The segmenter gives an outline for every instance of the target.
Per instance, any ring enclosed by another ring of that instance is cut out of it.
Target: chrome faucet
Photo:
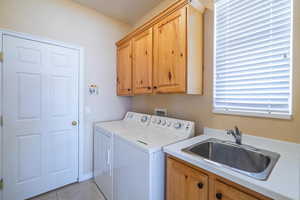
[[[235,139],[236,140],[236,144],[241,145],[242,143],[242,133],[238,128],[236,125],[234,128],[234,130],[226,130],[228,135],[232,135]]]

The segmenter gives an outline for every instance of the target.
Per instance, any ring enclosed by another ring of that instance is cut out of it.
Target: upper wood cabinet
[[[154,26],[154,77],[154,84],[155,92],[164,93],[182,93],[186,92],[186,37],[187,32],[186,29],[186,8],[184,7],[161,20],[161,21]]]
[[[152,87],[153,89],[152,81],[153,59],[153,53],[152,55],[153,47],[153,32],[152,28],[149,29],[135,36],[132,41],[133,41],[133,88],[134,94],[143,94],[152,93]]]
[[[128,96],[132,95],[132,45],[131,41],[128,41],[117,47],[117,94],[121,96]]]
[[[203,91],[203,16],[204,8],[199,4],[192,6],[192,3],[196,0],[179,0],[164,11],[128,35],[117,43],[118,51],[118,95],[132,95],[156,93],[176,93],[195,94],[202,95]],[[132,60],[127,57],[132,50]],[[132,91],[128,91],[130,83],[132,87]],[[132,77],[129,75],[132,68]]]

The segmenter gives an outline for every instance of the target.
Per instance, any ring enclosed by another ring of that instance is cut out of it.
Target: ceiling
[[[120,20],[127,23],[132,24],[133,24],[138,21],[138,19],[157,5],[163,0],[72,0],[86,6],[93,8],[102,13],[106,15]]]

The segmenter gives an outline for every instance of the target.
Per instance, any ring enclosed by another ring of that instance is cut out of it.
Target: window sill
[[[213,113],[217,114],[234,115],[249,117],[269,118],[273,119],[277,119],[292,120],[293,118],[294,117],[290,114],[276,114],[260,113],[237,111],[232,111],[234,110],[228,111],[218,109],[214,109],[213,112]]]

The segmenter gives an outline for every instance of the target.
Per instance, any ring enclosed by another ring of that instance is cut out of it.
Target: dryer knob
[[[190,124],[187,124],[186,126],[186,130],[189,130],[190,128]]]
[[[148,117],[147,116],[143,116],[141,119],[141,123],[142,121],[143,123],[147,121],[148,119]]]
[[[179,122],[176,122],[174,125],[175,130],[176,129],[180,129],[182,126],[183,125]]]

